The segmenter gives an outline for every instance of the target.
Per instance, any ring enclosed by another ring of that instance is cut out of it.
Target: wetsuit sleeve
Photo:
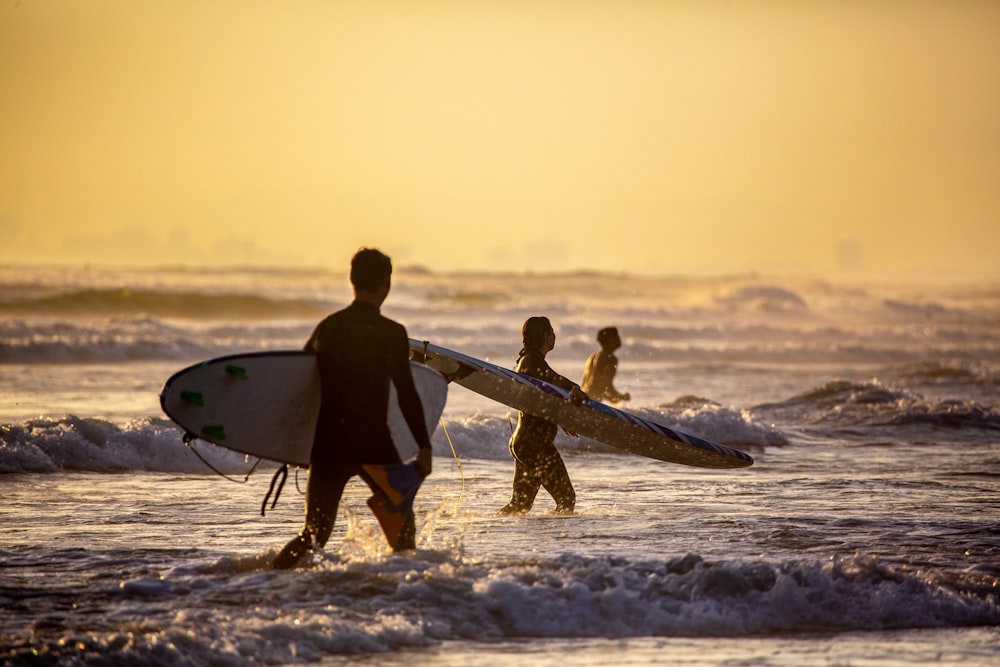
[[[424,418],[422,402],[415,386],[409,361],[409,344],[405,329],[400,325],[398,335],[393,336],[391,355],[391,378],[397,391],[399,407],[420,449],[431,448],[431,444]]]
[[[548,364],[543,362],[544,365],[548,372],[543,379],[551,384],[553,384],[569,391],[579,387],[576,383],[561,375],[555,372]]]
[[[569,391],[579,387],[577,384],[554,371],[548,364],[540,354],[528,352],[522,359],[517,368],[518,372],[522,372]]]

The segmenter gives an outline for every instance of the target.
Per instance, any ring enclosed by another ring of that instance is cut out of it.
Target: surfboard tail
[[[393,465],[363,465],[362,468],[379,488],[366,502],[378,520],[391,548],[396,549],[400,547],[409,548],[415,536],[405,536],[408,518],[412,513],[414,500],[423,478],[417,471],[416,464],[397,464]]]

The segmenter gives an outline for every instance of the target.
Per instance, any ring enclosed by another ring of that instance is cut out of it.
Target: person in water
[[[380,308],[390,289],[392,267],[390,258],[376,249],[362,248],[351,260],[350,278],[354,291],[354,301],[347,307],[329,315],[316,326],[304,348],[316,353],[321,388],[321,400],[311,455],[306,495],[304,528],[284,548],[272,563],[278,569],[292,568],[313,546],[322,548],[330,537],[344,488],[351,477],[359,476],[378,494],[378,485],[362,466],[402,464],[392,440],[387,422],[390,381],[396,387],[399,407],[419,447],[416,465],[418,475],[426,477],[432,471],[432,450],[421,402],[410,368],[408,334],[402,325],[381,315]],[[415,523],[411,505],[395,547],[398,551],[415,547]]]
[[[529,512],[541,486],[555,499],[557,512],[570,513],[574,510],[576,496],[565,465],[553,442],[559,429],[555,423],[521,411],[518,416],[518,422],[510,440],[509,447],[515,463],[511,501],[499,511],[502,515]],[[514,370],[568,390],[572,401],[578,405],[588,398],[578,385],[554,371],[545,360],[545,355],[555,347],[556,335],[547,317],[535,316],[525,321],[522,327],[522,347]]]
[[[594,400],[615,403],[630,400],[630,394],[619,392],[613,385],[613,380],[617,372],[618,360],[614,353],[622,345],[617,328],[613,327],[608,327],[600,330],[597,335],[597,340],[602,348],[595,352],[587,360],[581,386],[583,390]]]

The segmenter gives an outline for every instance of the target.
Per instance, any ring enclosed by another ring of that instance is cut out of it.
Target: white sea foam
[[[720,471],[665,464],[560,432],[556,440],[577,491],[577,513],[557,516],[544,489],[530,515],[500,518],[495,511],[509,499],[513,466],[507,447],[516,412],[454,385],[434,440],[435,470],[417,495],[418,551],[392,556],[366,505],[367,487],[351,482],[331,542],[302,569],[278,573],[268,567],[277,550],[301,528],[305,471],[292,471],[277,506],[260,512],[275,466],[199,441],[192,450],[159,411],[158,392],[172,372],[211,356],[301,346],[319,317],[350,299],[345,275],[317,271],[0,269],[0,482],[5,494],[0,540],[0,664],[344,664],[362,658],[392,664],[506,662],[561,664],[563,653],[596,663],[656,664],[667,656],[702,665],[729,662],[845,664],[865,661],[992,664],[1000,648],[996,517],[1000,511],[1000,290],[990,285],[860,285],[749,275],[699,278],[604,275],[445,275],[400,268],[384,312],[405,324],[411,335],[512,367],[525,316],[549,314],[557,330],[557,345],[547,358],[556,370],[578,381],[598,328],[617,325],[624,340],[616,384],[633,398],[621,407],[669,427],[751,450],[757,462],[749,469]]]

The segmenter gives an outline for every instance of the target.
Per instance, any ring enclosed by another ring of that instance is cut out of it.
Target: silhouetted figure
[[[618,360],[613,351],[621,347],[621,342],[617,329],[613,327],[609,327],[599,330],[597,340],[602,348],[594,353],[587,360],[581,387],[593,400],[615,403],[630,400],[630,394],[619,392],[613,385],[613,380],[617,372]]]
[[[350,278],[356,298],[349,306],[328,316],[317,325],[305,347],[316,353],[321,385],[321,403],[311,456],[306,497],[305,524],[299,535],[286,545],[273,562],[274,568],[285,569],[294,567],[313,545],[322,548],[331,534],[344,488],[352,476],[359,475],[378,495],[380,488],[362,466],[398,465],[402,463],[392,440],[387,422],[390,381],[396,388],[400,409],[418,445],[417,472],[423,476],[430,474],[432,466],[431,444],[410,366],[408,334],[402,325],[381,315],[379,310],[390,289],[392,267],[390,258],[376,249],[363,248],[352,257]],[[411,507],[395,547],[399,550],[415,547],[415,523]]]
[[[540,487],[544,487],[556,502],[556,512],[571,513],[575,506],[575,493],[564,463],[553,443],[559,427],[554,423],[521,411],[518,416],[518,422],[510,441],[510,450],[515,462],[512,497],[510,503],[500,510],[501,514],[529,512]],[[570,391],[570,399],[578,405],[588,398],[578,385],[555,372],[545,361],[545,355],[555,347],[555,334],[548,317],[534,316],[525,321],[522,327],[522,347],[514,370],[542,380]]]

